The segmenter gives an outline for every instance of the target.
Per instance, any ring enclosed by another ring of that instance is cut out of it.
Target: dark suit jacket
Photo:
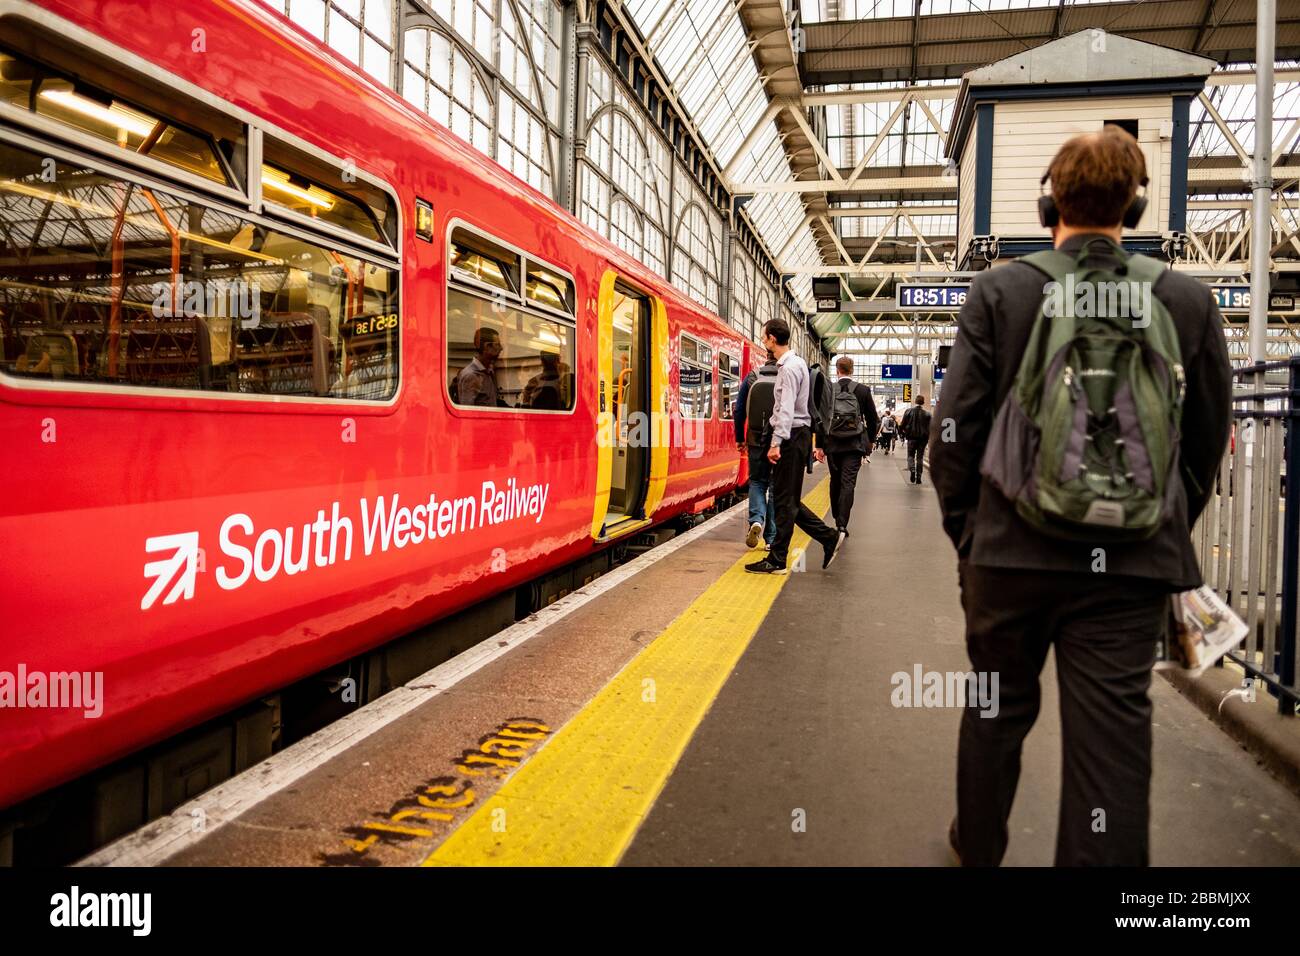
[[[977,275],[958,318],[958,331],[931,429],[931,477],[941,504],[944,527],[961,555],[978,565],[1093,573],[1096,544],[1065,541],[1043,535],[1018,516],[1013,504],[979,475],[979,467],[992,422],[1013,383],[1049,278],[1026,263],[1012,262]],[[1207,287],[1197,280],[1167,269],[1152,291],[1167,306],[1176,326],[1187,381],[1180,448],[1182,480],[1171,483],[1172,515],[1152,539],[1142,542],[1105,545],[1105,573],[1160,580],[1176,591],[1196,586],[1203,582],[1190,541],[1190,529],[1209,500],[1230,429],[1231,372],[1220,315]],[[1063,251],[1078,251],[1085,237],[1078,236],[1063,244]],[[1089,260],[1114,261],[1100,249]]]
[[[855,451],[859,454],[865,454],[867,441],[873,441],[880,424],[874,401],[869,387],[860,383],[855,383],[853,391],[858,401],[865,423],[864,432],[855,438],[837,438],[828,436],[823,447],[827,453],[839,453]],[[838,378],[829,384],[837,391],[840,387]]]

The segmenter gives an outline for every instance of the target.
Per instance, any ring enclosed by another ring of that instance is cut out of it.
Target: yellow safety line
[[[725,462],[689,471],[670,474],[667,478],[672,481],[693,477],[712,472],[726,469],[733,470],[737,470],[739,466],[737,462]]]
[[[744,572],[743,564],[756,560],[762,552],[748,551],[615,676],[596,696],[423,862],[424,866],[491,865],[546,866],[604,866],[616,864],[633,838],[705,714],[764,619],[789,575],[757,575]],[[829,508],[828,481],[823,481],[803,501],[819,515]],[[789,556],[792,569],[801,559],[809,536],[797,530]],[[816,567],[820,552],[807,557],[807,566]]]

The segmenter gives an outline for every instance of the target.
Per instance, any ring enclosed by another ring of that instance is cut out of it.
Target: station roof
[[[800,0],[797,19],[786,14],[784,0],[625,0],[625,8],[701,133],[732,192],[754,197],[743,207],[784,273],[801,273],[792,283],[794,293],[811,306],[810,275],[821,267],[857,262],[869,251],[871,263],[911,263],[919,255],[917,236],[923,236],[926,257],[956,240],[956,180],[946,154],[961,77],[969,72],[992,79],[1027,62],[1051,70],[1033,51],[1083,31],[1104,30],[1113,44],[1141,41],[1166,48],[1163,61],[1232,75],[1205,88],[1216,118],[1198,99],[1191,114],[1192,165],[1231,167],[1224,182],[1232,187],[1242,149],[1253,150],[1255,1],[1246,0]],[[1300,119],[1300,0],[1278,0],[1274,148],[1284,159],[1295,151]]]
[[[1096,29],[1210,57],[1222,64],[1252,61],[1255,47],[1255,0],[1208,2],[1201,0],[1098,0],[850,0],[800,0],[806,42],[799,64],[804,85],[952,78],[1081,30]],[[1278,4],[1276,55],[1280,60],[1300,57],[1300,5],[1282,0]]]

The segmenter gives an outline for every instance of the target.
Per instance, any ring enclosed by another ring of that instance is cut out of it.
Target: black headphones
[[[1050,169],[1040,178],[1040,194],[1037,205],[1039,221],[1046,228],[1053,228],[1059,224],[1060,214],[1053,197],[1050,193],[1042,192],[1050,177]],[[1122,217],[1122,224],[1125,228],[1132,229],[1136,228],[1146,210],[1148,201],[1145,193],[1149,178],[1144,176],[1138,181],[1143,191],[1135,196]]]

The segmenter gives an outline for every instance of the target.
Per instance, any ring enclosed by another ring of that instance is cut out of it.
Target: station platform
[[[744,505],[682,535],[82,861],[86,865],[458,866],[463,865],[952,865],[945,834],[954,812],[958,708],[896,708],[891,677],[898,672],[967,670],[954,555],[941,531],[933,489],[907,483],[904,456],[876,453],[861,471],[850,536],[834,566],[822,572],[819,547],[812,547],[805,569],[782,576],[748,575]],[[1151,863],[1170,866],[1294,865],[1300,863],[1300,799],[1159,676],[1150,691],[1155,707]],[[1048,660],[1041,717],[1027,741],[1006,864],[1052,864],[1061,761],[1055,678]],[[805,482],[805,500],[819,513],[829,508],[824,467]]]

